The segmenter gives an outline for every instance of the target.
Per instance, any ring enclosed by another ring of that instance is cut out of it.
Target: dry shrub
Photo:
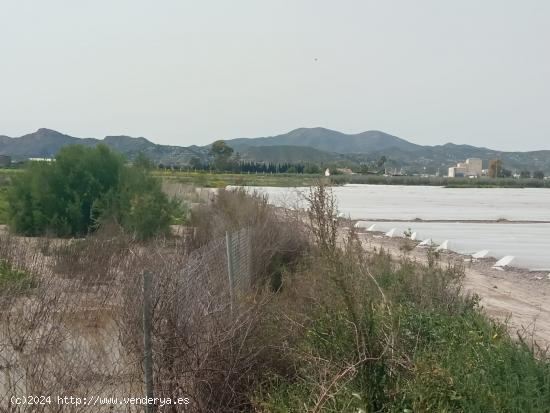
[[[309,207],[307,213],[309,222],[308,226],[317,246],[321,249],[324,255],[331,255],[336,251],[337,245],[338,218],[337,201],[330,187],[320,180],[317,186],[312,186],[306,200]]]
[[[284,262],[297,259],[308,244],[296,234],[299,223],[270,207],[264,199],[239,192],[222,194],[199,218],[199,230],[207,234],[203,239],[158,239],[138,244],[116,232],[101,231],[83,240],[37,239],[11,239],[0,242],[0,256],[13,268],[28,271],[38,282],[20,296],[5,288],[0,295],[4,311],[0,320],[0,408],[4,409],[11,395],[38,394],[92,396],[139,396],[144,394],[142,383],[143,340],[141,276],[144,270],[153,273],[153,333],[156,396],[190,397],[193,405],[187,408],[180,406],[172,411],[220,412],[241,410],[248,401],[248,395],[266,366],[279,364],[281,359],[270,351],[272,336],[264,327],[268,316],[267,308],[273,294],[266,286],[266,277],[273,268],[274,257],[284,256]],[[230,298],[224,230],[248,228],[250,236],[251,273],[249,283],[241,283]],[[47,407],[38,406],[36,411],[49,411]],[[106,406],[89,411],[109,410]],[[62,411],[71,411],[71,407],[63,406]],[[79,411],[80,407],[74,405],[72,411]]]
[[[310,244],[306,234],[304,223],[298,213],[288,210],[278,209],[270,205],[266,196],[255,192],[249,193],[243,189],[221,190],[209,205],[194,212],[192,220],[197,229],[194,245],[199,246],[211,240],[225,236],[226,231],[233,231],[243,228],[248,228],[250,233],[250,243],[252,247],[252,273],[253,283],[257,286],[263,286],[268,279],[274,287],[280,286],[280,271],[282,267],[294,265],[304,253]]]
[[[52,269],[57,267],[55,256],[47,256],[42,253],[58,248],[51,245],[62,240],[41,240],[7,236],[0,238],[0,258],[9,264],[9,268],[20,271],[23,275],[4,284],[0,294],[2,309],[0,316],[0,411],[16,411],[9,401],[12,396],[51,395],[53,400],[51,405],[34,405],[31,411],[80,411],[82,406],[58,406],[55,397],[69,395],[84,397],[111,395],[115,390],[125,391],[124,379],[134,368],[124,360],[112,319],[113,308],[111,288],[92,291],[83,286],[80,278],[68,279],[59,277]],[[103,411],[98,407],[88,409],[92,411]],[[32,283],[21,283],[30,278]],[[23,291],[20,285],[28,285]]]
[[[27,271],[38,280],[34,287],[19,297],[7,290],[0,297],[5,310],[0,321],[0,365],[10,367],[3,375],[0,405],[13,395],[33,394],[126,396],[143,394],[142,381],[143,334],[142,325],[142,273],[147,270],[153,274],[153,346],[156,396],[190,397],[193,406],[172,411],[220,412],[241,411],[249,401],[249,395],[266,369],[281,371],[288,369],[278,343],[284,342],[278,316],[270,306],[274,294],[267,286],[272,272],[285,273],[282,267],[296,264],[309,245],[302,223],[297,217],[269,206],[265,198],[240,191],[228,192],[222,191],[212,204],[198,214],[196,233],[206,235],[200,240],[159,239],[137,245],[116,232],[100,231],[84,240],[22,239],[0,241],[0,256],[14,268]],[[229,293],[225,231],[247,228],[250,235],[251,282],[239,285],[232,298]]]
[[[106,224],[92,235],[82,239],[57,240],[54,246],[49,248],[50,253],[53,259],[53,270],[58,276],[68,279],[79,280],[83,287],[88,288],[93,285],[104,285],[115,281],[118,264],[128,252],[133,242],[124,232],[114,225]]]
[[[143,353],[142,306],[142,272],[147,271],[153,275],[153,344],[155,387],[156,395],[163,397],[189,397],[193,403],[185,411],[202,412],[222,412],[241,411],[249,402],[249,395],[267,368],[282,369],[280,353],[273,345],[282,341],[270,310],[273,293],[267,286],[267,274],[277,265],[296,261],[308,245],[308,240],[297,232],[298,224],[296,218],[284,215],[267,204],[266,198],[240,191],[230,192],[222,191],[209,206],[199,211],[195,217],[196,233],[204,236],[193,240],[194,250],[183,244],[156,241],[146,245],[131,247],[129,258],[120,268],[122,289],[120,313],[118,325],[124,347],[136,363],[140,364]],[[247,227],[250,235],[249,256],[251,261],[250,282],[238,284],[230,297],[225,231],[232,231]]]
[[[269,352],[271,338],[264,327],[267,316],[266,308],[273,294],[268,291],[241,286],[232,299],[229,294],[225,238],[219,238],[204,245],[190,254],[160,245],[148,245],[146,249],[132,249],[132,258],[123,271],[125,275],[119,328],[124,346],[133,357],[136,363],[140,362],[143,353],[142,306],[142,280],[136,268],[153,273],[152,300],[154,304],[153,313],[153,341],[155,392],[158,397],[189,397],[193,403],[184,411],[203,412],[224,412],[241,411],[248,402],[248,396],[268,363],[279,359]]]

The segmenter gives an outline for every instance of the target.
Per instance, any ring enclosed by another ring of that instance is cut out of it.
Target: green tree
[[[543,171],[535,171],[533,174],[533,178],[538,179],[544,179],[545,177],[545,175]]]
[[[304,169],[304,173],[309,174],[320,174],[321,172],[321,168],[316,164],[307,164]]]
[[[202,164],[200,158],[196,157],[192,157],[190,161],[190,167],[195,170],[200,169],[202,169]]]
[[[378,170],[384,169],[383,168],[384,166],[387,161],[387,160],[386,156],[381,156],[377,162],[376,167],[377,165]]]
[[[125,166],[121,156],[102,145],[92,148],[75,145],[63,148],[58,154],[54,163],[30,162],[25,172],[14,178],[13,184],[8,193],[8,221],[12,230],[23,235],[38,235],[50,233],[60,236],[83,236],[94,230],[98,224],[108,217],[115,217],[125,229],[130,231],[140,238],[146,238],[154,234],[168,231],[170,221],[176,210],[176,203],[168,199],[161,189],[160,182],[150,175],[148,163],[144,157],[133,167]]]
[[[137,167],[137,168],[146,170],[150,170],[154,168],[154,164],[153,163],[143,152],[139,152],[133,162],[133,166]]]
[[[60,235],[82,235],[87,234],[97,217],[95,208],[100,199],[119,184],[120,171],[123,167],[123,159],[103,145],[90,149],[79,145],[64,147],[52,163],[38,162],[31,162],[24,173],[15,178],[8,195],[9,206],[8,211],[10,225],[15,232],[27,235],[36,235],[50,232]]]
[[[156,235],[168,235],[170,231],[170,225],[174,218],[182,214],[180,204],[174,199],[169,199],[162,189],[160,180],[150,175],[148,169],[136,167],[122,169],[120,183],[116,190],[110,193],[99,207],[101,220],[115,219],[126,231],[135,237],[142,240],[150,238]]]
[[[210,150],[210,154],[214,157],[214,168],[219,171],[230,170],[232,166],[230,160],[232,154],[235,151],[222,140],[218,140],[213,143]]]
[[[502,168],[498,177],[504,178],[508,178],[512,176],[512,171],[505,168]]]

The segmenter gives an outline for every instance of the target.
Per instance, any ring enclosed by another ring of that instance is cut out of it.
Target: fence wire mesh
[[[250,285],[251,263],[250,238],[250,234],[248,228],[244,228],[234,232],[228,232],[226,235],[226,239],[228,266],[228,274],[230,286],[230,291],[235,294],[238,294]]]
[[[0,285],[0,412],[64,412],[143,411],[143,406],[123,403],[125,397],[143,397],[145,391],[143,380],[142,271],[150,271],[153,276],[151,296],[153,305],[152,338],[155,397],[188,397],[193,404],[173,411],[223,411],[223,405],[213,406],[214,401],[224,403],[205,382],[212,382],[212,371],[226,368],[230,371],[235,357],[246,357],[246,354],[234,354],[225,347],[232,340],[239,339],[239,327],[250,314],[233,307],[238,294],[250,286],[252,262],[250,231],[242,228],[189,253],[184,245],[168,241],[145,247],[121,244],[111,239],[76,241],[28,241],[7,236],[0,236],[0,264],[27,274],[34,274],[27,285],[14,288]],[[12,402],[14,397],[25,398],[29,396],[52,396],[49,404],[17,405]],[[66,396],[95,401],[90,405],[59,404],[59,399]],[[231,386],[224,380],[219,386]]]

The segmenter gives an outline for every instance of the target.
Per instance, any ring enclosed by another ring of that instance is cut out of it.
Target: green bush
[[[177,210],[176,201],[170,201],[161,189],[160,183],[150,175],[146,162],[142,159],[133,167],[126,166],[121,156],[102,145],[92,148],[75,145],[62,148],[54,162],[30,162],[25,172],[15,177],[8,193],[8,221],[12,230],[17,233],[31,236],[49,233],[59,236],[83,236],[95,230],[99,224],[110,218],[115,218],[123,228],[141,238],[147,238],[156,234],[168,232],[170,223]]]
[[[79,236],[87,234],[98,217],[97,204],[103,196],[117,188],[123,164],[122,158],[104,146],[91,149],[76,145],[63,148],[59,153],[54,163],[30,162],[25,172],[15,178],[8,194],[9,207],[8,211],[10,227],[17,233],[28,235],[38,235],[50,232],[62,236],[70,235]]]
[[[26,272],[22,270],[13,268],[6,260],[0,258],[0,293],[7,290],[11,294],[18,292],[24,292],[34,287],[36,283],[34,278],[32,277]]]
[[[125,230],[140,239],[146,239],[160,234],[167,235],[170,231],[170,225],[176,217],[183,214],[180,204],[174,199],[170,199],[162,190],[160,180],[150,176],[148,168],[138,165],[131,168],[123,168],[121,176],[121,181],[117,191],[110,193],[108,197],[100,203],[99,209],[103,211],[102,215],[107,219],[115,218]]]
[[[504,325],[488,320],[477,307],[477,299],[460,295],[460,286],[463,273],[460,267],[428,267],[406,260],[396,261],[383,252],[367,258],[366,264],[367,272],[361,271],[361,264],[350,265],[353,255],[345,255],[337,259],[332,267],[325,263],[323,276],[332,279],[336,288],[316,288],[316,301],[323,303],[316,312],[307,316],[309,320],[299,340],[284,352],[290,356],[288,363],[296,368],[292,374],[282,374],[272,371],[265,374],[265,380],[253,399],[256,410],[266,412],[307,411],[338,412],[548,412],[550,404],[550,364],[536,358],[528,347],[511,339]]]

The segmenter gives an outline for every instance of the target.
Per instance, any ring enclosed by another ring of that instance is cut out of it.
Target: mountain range
[[[353,164],[375,161],[384,155],[387,159],[389,167],[401,168],[413,173],[432,173],[438,170],[444,173],[448,167],[466,159],[476,157],[484,160],[486,167],[490,159],[501,159],[505,167],[512,170],[540,170],[550,174],[550,150],[523,152],[504,152],[487,148],[449,143],[442,145],[430,146],[418,145],[404,139],[377,130],[354,134],[347,134],[323,128],[301,128],[281,135],[267,137],[230,139],[225,141],[244,160],[281,163],[286,162]],[[187,165],[194,157],[204,161],[209,159],[209,145],[184,147],[156,144],[143,137],[115,136],[108,136],[102,139],[73,137],[48,129],[39,129],[38,131],[19,137],[0,136],[0,154],[10,155],[15,161],[35,157],[52,158],[64,145],[79,144],[91,147],[102,143],[120,152],[131,159],[141,152],[157,163],[167,165]]]

